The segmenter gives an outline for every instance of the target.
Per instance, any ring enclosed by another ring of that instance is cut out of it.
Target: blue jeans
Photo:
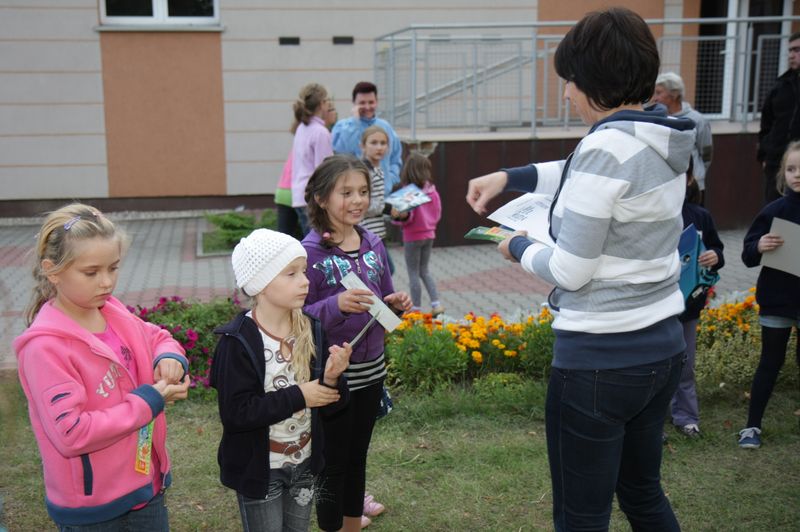
[[[306,205],[302,207],[295,207],[294,209],[296,213],[300,227],[303,239],[307,235],[310,230],[310,224]]]
[[[306,532],[309,528],[310,518],[314,494],[314,477],[310,469],[310,458],[295,466],[287,465],[280,469],[270,469],[270,482],[266,499],[252,499],[237,492],[237,496],[244,532]]]
[[[160,492],[151,499],[146,506],[138,510],[132,510],[114,519],[90,525],[64,525],[56,523],[60,532],[114,532],[127,531],[134,532],[138,531],[169,532],[168,513],[163,492]]]
[[[608,530],[614,492],[634,531],[680,531],[678,523],[660,485],[663,427],[668,406],[680,377],[684,357],[682,353],[659,362],[633,367],[609,370],[569,370],[553,368],[549,383],[546,402],[546,433],[553,492],[554,525],[557,531]]]

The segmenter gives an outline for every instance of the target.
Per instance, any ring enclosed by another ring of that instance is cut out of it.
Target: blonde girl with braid
[[[309,226],[306,203],[304,196],[307,183],[312,174],[325,158],[333,154],[332,138],[325,121],[328,115],[331,104],[327,90],[321,84],[311,83],[304,86],[300,91],[297,99],[293,105],[295,119],[298,124],[293,142],[292,153],[291,185],[292,193],[292,207],[296,209],[303,236],[309,232]]]
[[[26,316],[28,327],[14,342],[20,380],[27,398],[30,420],[42,456],[48,513],[60,530],[93,530],[99,522],[111,529],[169,530],[169,523],[163,493],[171,484],[170,461],[166,447],[165,403],[187,398],[189,384],[188,365],[182,347],[168,332],[133,315],[113,294],[126,239],[110,220],[93,207],[75,203],[48,214],[37,236],[36,259],[33,273],[36,284]]]
[[[303,308],[309,287],[306,271],[306,251],[298,240],[283,233],[266,229],[257,229],[238,243],[232,254],[232,264],[237,286],[254,301],[252,306],[215,331],[220,336],[211,368],[211,384],[218,390],[218,403],[223,432],[218,454],[221,483],[236,491],[243,529],[253,531],[308,530],[315,489],[316,476],[323,468],[323,427],[320,419],[341,409],[350,395],[342,373],[348,367],[351,349],[347,342],[341,347],[328,345],[320,322],[304,313]]]

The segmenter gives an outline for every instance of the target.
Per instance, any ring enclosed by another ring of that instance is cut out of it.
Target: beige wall
[[[373,80],[373,42],[376,37],[418,23],[473,23],[523,21],[535,22],[537,15],[537,0],[499,0],[491,3],[484,0],[441,0],[434,2],[411,0],[404,2],[371,2],[344,0],[315,3],[317,7],[301,7],[302,3],[274,2],[257,3],[250,0],[229,0],[223,3],[222,22],[226,29],[222,36],[228,188],[228,194],[272,193],[291,145],[291,136],[288,131],[292,121],[291,105],[303,85],[310,82],[323,83],[333,95],[340,117],[349,115],[351,87],[359,80]],[[301,46],[278,46],[279,36],[297,36],[301,38]],[[354,36],[354,45],[333,45],[331,40],[334,35]]]
[[[106,174],[106,151],[99,36],[92,28],[97,24],[97,0],[71,0],[67,2],[52,0],[4,0],[0,6],[0,199],[102,197],[108,194]]]
[[[112,32],[101,34],[101,41],[108,150],[109,193],[111,197],[147,196],[225,195],[225,152],[220,45],[219,33],[196,32]]]

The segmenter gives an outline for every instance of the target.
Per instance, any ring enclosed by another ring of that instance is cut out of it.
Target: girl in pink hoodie
[[[171,484],[170,463],[165,446],[166,430],[164,403],[187,397],[189,378],[183,349],[168,332],[135,316],[111,294],[115,286],[125,238],[109,220],[89,205],[71,204],[49,214],[44,222],[37,237],[34,293],[26,317],[29,328],[14,341],[20,380],[27,398],[31,423],[42,458],[48,513],[61,530],[84,530],[101,522],[108,530],[127,529],[162,531],[170,529],[162,492]]]
[[[430,197],[431,201],[423,204],[410,211],[401,213],[393,208],[391,214],[394,222],[402,226],[405,260],[409,278],[409,288],[413,306],[411,311],[421,311],[421,280],[427,290],[431,301],[432,313],[434,317],[444,312],[444,308],[440,302],[435,282],[429,271],[429,262],[437,225],[441,217],[441,200],[432,180],[430,160],[424,155],[411,152],[401,171],[401,186],[414,184]]]

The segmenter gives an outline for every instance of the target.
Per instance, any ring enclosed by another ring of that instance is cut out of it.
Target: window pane
[[[152,0],[106,0],[106,16],[153,16],[153,9]]]
[[[173,17],[214,17],[214,0],[168,0],[168,16]]]

